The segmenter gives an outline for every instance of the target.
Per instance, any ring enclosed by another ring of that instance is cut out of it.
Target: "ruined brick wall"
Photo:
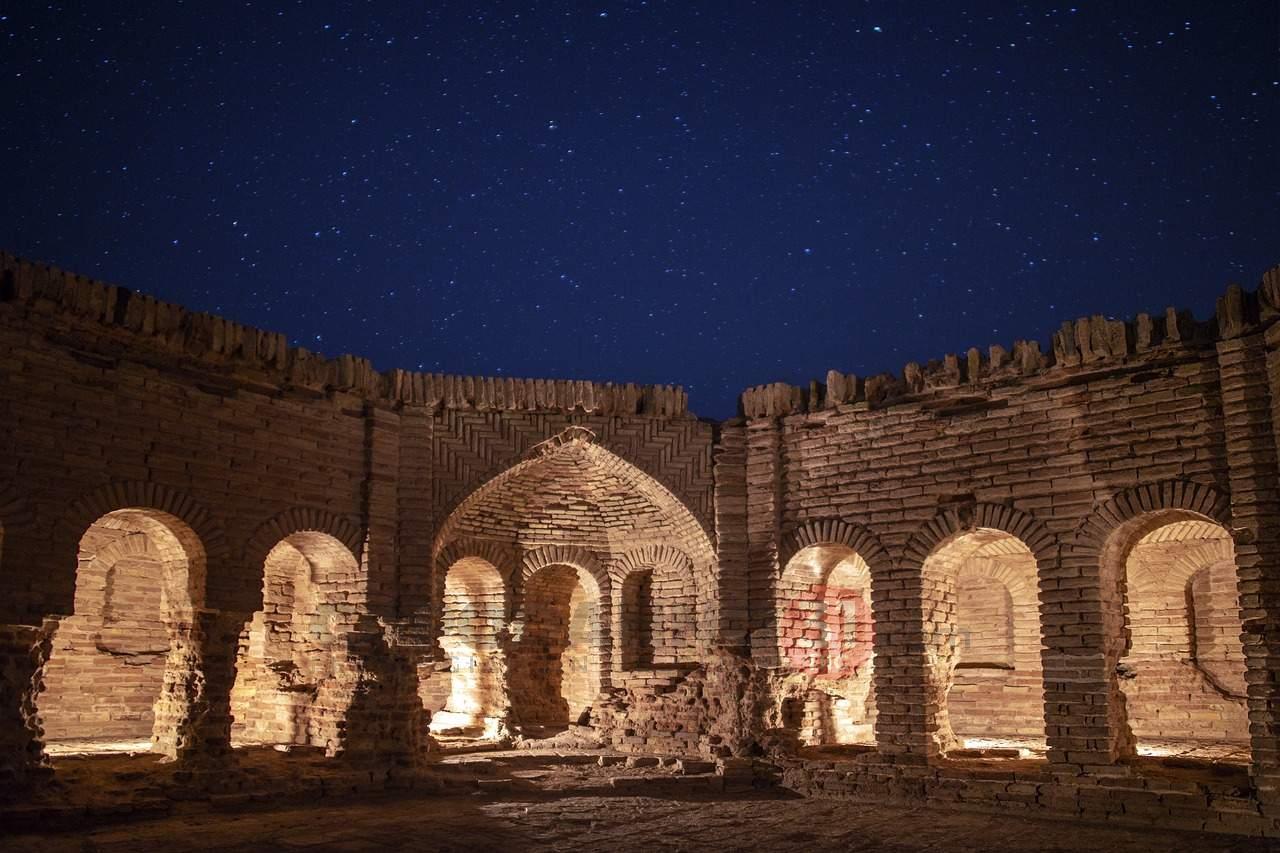
[[[216,755],[237,744],[309,744],[335,755],[410,756],[425,751],[428,714],[436,734],[493,736],[589,721],[604,742],[628,750],[730,756],[801,746],[860,749],[868,775],[901,783],[966,746],[1005,741],[1048,752],[1039,766],[1081,785],[1126,775],[1137,755],[1193,738],[1238,747],[1251,758],[1249,807],[1260,813],[1280,799],[1280,755],[1275,739],[1280,661],[1268,640],[1280,619],[1280,464],[1280,271],[1270,272],[1257,292],[1231,287],[1208,322],[1174,312],[1125,322],[1096,317],[1064,325],[1045,352],[1033,341],[905,368],[901,375],[859,378],[835,372],[803,389],[775,383],[746,391],[740,417],[716,426],[691,416],[680,388],[376,371],[361,358],[324,359],[268,334],[0,254],[0,442],[0,621],[4,628],[0,770],[16,778],[40,764],[40,739],[147,738],[175,758]]]
[[[1173,311],[1127,323],[1095,317],[1064,326],[1045,353],[1033,342],[907,367],[900,376],[853,377],[835,373],[805,389],[782,385],[760,386],[743,394],[747,519],[734,533],[746,541],[746,599],[754,659],[787,669],[774,646],[796,623],[786,613],[809,606],[788,578],[789,540],[801,532],[814,547],[849,546],[870,566],[878,746],[882,753],[930,760],[967,739],[987,735],[1047,736],[1052,762],[1109,763],[1141,740],[1192,724],[1210,738],[1239,740],[1243,734],[1243,647],[1235,638],[1230,559],[1192,584],[1187,573],[1163,593],[1150,593],[1124,569],[1138,543],[1130,528],[1149,528],[1164,509],[1223,528],[1234,474],[1224,400],[1220,335],[1243,335],[1276,312],[1275,275],[1254,295],[1235,288],[1221,301],[1219,317],[1203,325]],[[1137,666],[1117,666],[1153,619],[1177,619],[1180,642]],[[956,552],[957,543],[974,536],[1010,540],[1024,556]],[[1189,644],[1203,634],[1206,663],[1198,663]]]
[[[584,429],[617,470],[618,496],[642,479],[641,491],[680,516],[646,538],[626,505],[605,507],[591,545],[606,573],[599,629],[587,656],[606,679],[615,636],[613,596],[630,570],[651,571],[669,596],[655,606],[655,660],[689,658],[712,642],[716,628],[714,556],[709,543],[711,428],[688,415],[680,388],[373,372],[367,361],[349,356],[331,360],[288,346],[282,336],[241,326],[56,270],[0,255],[0,354],[7,378],[0,390],[0,440],[13,451],[0,458],[0,522],[3,526],[4,621],[35,625],[48,616],[59,617],[48,680],[18,689],[42,697],[51,732],[61,738],[114,733],[122,737],[196,725],[231,728],[229,706],[236,705],[236,738],[253,742],[310,742],[338,752],[352,736],[347,719],[356,707],[376,730],[402,711],[383,712],[363,700],[383,664],[390,681],[405,661],[418,674],[409,682],[418,712],[441,708],[450,692],[429,676],[450,661],[439,645],[447,566],[437,566],[441,527],[460,503],[567,429]],[[109,547],[95,527],[119,511],[173,519],[191,534],[191,552],[158,567],[140,553],[125,559],[97,553]],[[198,563],[190,603],[181,611],[134,598],[132,577],[165,587]],[[328,537],[337,548],[321,560],[300,547],[283,568],[274,549],[306,536]],[[499,567],[509,581],[535,546],[565,541],[555,532],[521,540]],[[505,589],[498,597],[503,625],[515,616],[518,598]],[[535,526],[573,528],[572,507],[564,518],[554,509]],[[679,553],[663,552],[667,534],[696,542]],[[170,734],[170,751],[198,742],[194,736]]]
[[[43,722],[48,741],[100,738],[149,741],[153,730],[155,705],[163,685],[166,660],[171,647],[170,632],[182,617],[172,611],[181,604],[171,599],[184,597],[186,560],[177,542],[166,542],[164,532],[148,529],[141,519],[108,516],[92,526],[81,541],[77,572],[75,614],[59,622],[52,641],[52,653],[44,669]],[[177,563],[166,572],[166,563]]]

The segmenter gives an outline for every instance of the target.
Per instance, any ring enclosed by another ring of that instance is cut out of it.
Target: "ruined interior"
[[[0,257],[0,427],[8,453],[0,457],[0,799],[6,818],[118,807],[159,790],[249,797],[404,789],[447,790],[484,761],[589,763],[608,785],[661,784],[725,793],[783,789],[813,798],[906,802],[1261,836],[1280,835],[1279,665],[1270,639],[1280,621],[1280,267],[1255,290],[1230,287],[1208,321],[1174,311],[1124,321],[1095,317],[1064,324],[1044,350],[1034,340],[907,365],[900,375],[857,377],[835,371],[803,388],[777,383],[745,390],[739,418],[716,424],[692,416],[678,387],[375,371],[359,357],[323,358],[266,333],[5,255]]]

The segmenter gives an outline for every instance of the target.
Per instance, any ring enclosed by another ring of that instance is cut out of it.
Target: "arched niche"
[[[1037,560],[1027,543],[1013,534],[995,528],[976,528],[952,534],[939,543],[924,561],[922,573],[922,605],[929,699],[938,708],[936,737],[943,749],[1006,749],[1010,756],[1044,752],[1045,746],[1044,696]]]
[[[1116,529],[1103,552],[1104,576],[1119,589],[1122,609],[1123,650],[1116,668],[1131,744],[1139,755],[1176,756],[1242,764],[1250,762],[1250,738],[1242,631],[1233,538],[1214,518],[1176,507],[1141,513]]]
[[[310,745],[335,753],[341,744],[341,730],[351,698],[344,638],[354,628],[358,615],[348,602],[361,581],[358,562],[348,546],[328,532],[305,530],[286,535],[271,548],[263,562],[262,609],[254,613],[242,636],[231,698],[233,744]]]
[[[870,567],[862,555],[846,544],[826,542],[803,546],[787,561],[776,586],[776,616],[778,659],[783,676],[779,716],[783,728],[794,730],[803,745],[874,743],[875,698],[873,677],[874,657]]]
[[[431,725],[432,733],[495,739],[503,733],[508,710],[506,683],[506,591],[501,575],[492,563],[480,557],[466,557],[456,561],[449,567],[445,580],[442,626],[439,645],[449,664],[449,688],[444,707],[433,715]]]
[[[586,568],[565,563],[554,563],[538,567],[524,578],[510,654],[510,691],[512,716],[527,733],[538,730],[556,730],[587,722],[587,715],[602,690],[608,637],[602,611],[603,595],[599,580]]]
[[[165,511],[148,507],[129,507],[107,512],[87,527],[79,541],[73,614],[62,619],[55,630],[37,704],[49,753],[155,750],[170,756],[178,750],[178,724],[188,712],[186,693],[177,687],[193,676],[189,631],[194,612],[203,605],[205,582],[205,549],[199,537],[185,521]]]

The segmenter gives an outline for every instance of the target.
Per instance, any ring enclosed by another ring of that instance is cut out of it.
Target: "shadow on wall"
[[[562,728],[582,722],[600,693],[600,629],[599,593],[593,581],[580,570],[561,564],[538,569],[525,583],[522,619],[512,642],[510,680],[512,713],[520,725],[548,728]]]

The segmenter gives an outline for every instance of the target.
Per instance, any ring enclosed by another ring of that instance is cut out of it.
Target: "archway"
[[[873,628],[870,569],[865,559],[854,549],[842,544],[814,544],[801,549],[787,562],[777,586],[777,639],[779,660],[784,673],[780,717],[783,727],[795,730],[801,743],[811,745],[874,743],[875,698],[873,683]]]
[[[923,563],[922,592],[926,648],[929,661],[929,690],[939,709],[938,741],[946,750],[979,750],[987,756],[1023,757],[1046,749],[1037,560],[1025,542],[1010,533],[990,528],[977,528],[945,539]]]
[[[506,661],[503,646],[505,636],[506,598],[502,578],[494,566],[483,558],[470,557],[457,560],[446,574],[440,646],[449,662],[449,693],[443,709],[432,716],[431,731],[437,734],[493,738],[502,735],[508,708],[505,685]]]
[[[714,645],[718,628],[718,584],[715,551],[707,531],[684,503],[658,481],[618,455],[596,444],[589,431],[576,427],[533,448],[526,458],[476,488],[450,512],[441,525],[433,550],[435,569],[432,606],[435,626],[441,626],[445,579],[451,561],[459,553],[490,553],[477,546],[520,553],[547,547],[583,548],[597,555],[620,583],[625,575],[637,569],[651,569],[654,663],[693,662]]]
[[[43,691],[37,699],[47,750],[54,755],[72,752],[137,751],[152,749],[172,755],[177,748],[177,723],[187,711],[179,682],[190,676],[189,629],[194,612],[203,602],[205,555],[200,539],[185,522],[166,512],[149,508],[128,508],[106,513],[88,528],[79,542],[73,615],[60,621],[53,635],[51,655],[44,668]]]
[[[509,717],[522,728],[559,727],[586,721],[603,687],[648,696],[674,688],[714,645],[719,623],[715,553],[706,529],[687,507],[661,483],[612,451],[596,445],[589,429],[574,427],[531,448],[524,459],[480,485],[456,506],[442,522],[433,550],[431,621],[443,648],[450,643],[448,583],[453,565],[462,557],[483,557],[492,565],[521,565],[508,582],[515,603],[505,650]],[[446,670],[440,657],[421,666],[424,704],[435,713],[449,712],[454,683],[431,677]]]
[[[518,630],[513,638],[510,681],[512,713],[526,733],[538,729],[561,729],[586,722],[586,715],[599,696],[602,684],[604,634],[601,616],[601,591],[595,579],[586,570],[565,564],[552,564],[539,569],[525,579]]]
[[[359,565],[347,546],[334,537],[318,531],[300,531],[284,537],[270,550],[264,562],[262,609],[255,613],[241,638],[236,681],[231,694],[233,744],[312,745],[335,753],[341,741],[341,729],[351,700],[343,665],[348,654],[341,640],[354,626],[357,616],[346,604],[348,595],[359,581]]]
[[[1183,510],[1166,510],[1143,515],[1119,530],[1109,550],[1110,574],[1119,580],[1123,594],[1125,637],[1124,653],[1117,668],[1130,731],[1139,754],[1186,757],[1245,765],[1251,759],[1243,645],[1233,541],[1228,531],[1216,522]]]
[[[655,625],[653,569],[637,569],[626,576],[621,587],[621,663],[624,670],[644,670],[654,667],[655,657],[654,630]]]
[[[698,589],[691,559],[683,551],[667,545],[642,547],[628,552],[612,565],[609,572],[617,590],[617,636],[615,653],[616,673],[632,682],[653,678],[659,669],[669,673],[686,670],[698,663]]]

